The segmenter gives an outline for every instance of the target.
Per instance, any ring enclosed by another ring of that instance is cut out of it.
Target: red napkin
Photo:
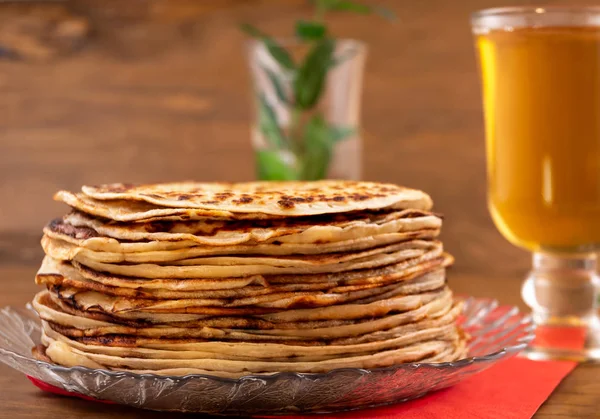
[[[452,387],[409,402],[384,407],[337,414],[320,415],[319,418],[339,419],[356,418],[391,419],[400,418],[423,419],[483,419],[520,419],[531,418],[565,376],[574,369],[577,363],[570,361],[534,361],[524,358],[514,357],[501,362],[478,374]],[[582,347],[585,341],[585,332],[581,329],[565,327],[538,327],[533,345],[558,347],[568,349],[577,349]],[[315,419],[314,415],[287,417],[289,419]]]
[[[373,418],[378,419],[409,418],[414,419],[484,419],[518,419],[531,418],[536,411],[565,376],[575,367],[576,363],[569,361],[533,361],[517,357],[501,362],[486,370],[448,389],[442,390],[425,397],[404,403],[378,408],[335,414],[318,415],[319,419]],[[294,419],[304,418],[314,419],[314,416],[293,416]]]
[[[109,404],[116,404],[111,401],[101,400],[78,393],[73,392],[69,392],[65,390],[46,383],[35,378],[30,376],[26,376],[35,386],[44,391],[47,392],[63,396],[75,397],[80,398],[85,400],[99,402]]]
[[[468,419],[472,418],[501,419],[518,419],[531,418],[540,406],[560,382],[578,363],[570,361],[534,361],[523,358],[515,357],[501,362],[478,374],[448,389],[442,390],[419,399],[391,406],[337,414],[301,416],[288,416],[287,419],[302,419],[328,418],[333,419],[356,418],[391,419],[398,418],[425,419]],[[537,344],[550,343],[564,347],[581,348],[585,338],[584,334],[567,329],[553,327],[549,329],[539,328]],[[78,397],[88,400],[96,400],[80,394],[70,393],[30,377],[28,377],[35,385],[45,391],[58,394]]]

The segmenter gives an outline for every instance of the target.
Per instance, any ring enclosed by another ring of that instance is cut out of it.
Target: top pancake
[[[190,208],[195,216],[201,216],[204,210],[207,217],[226,215],[227,212],[244,216],[257,213],[257,218],[267,216],[307,216],[384,208],[429,210],[432,205],[431,197],[421,191],[390,184],[333,180],[314,182],[259,182],[237,183],[200,183],[192,182],[155,184],[135,186],[124,184],[113,184],[97,186],[83,186],[81,200],[86,200],[93,207],[96,201],[117,200],[136,203],[143,202],[162,208]],[[66,201],[64,192],[57,194],[57,199]],[[77,199],[71,199],[70,205],[76,204]],[[97,202],[97,206],[103,206],[103,202]]]

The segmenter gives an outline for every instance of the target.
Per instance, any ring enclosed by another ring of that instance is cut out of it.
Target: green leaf
[[[275,149],[279,149],[286,148],[287,144],[286,140],[280,128],[275,111],[274,111],[264,95],[260,95],[258,98],[259,102],[259,127],[261,132],[269,144],[269,146]]]
[[[326,178],[332,155],[332,151],[333,143],[327,123],[321,115],[317,114],[312,117],[305,126],[303,142],[304,142],[305,151],[302,162],[302,169],[301,176],[302,180],[317,180]]]
[[[262,40],[270,54],[282,67],[291,70],[295,70],[296,66],[292,58],[288,52],[272,38],[262,32],[257,28],[249,24],[243,24],[239,27],[246,33],[252,37]]]
[[[299,70],[294,83],[294,89],[296,105],[302,109],[310,109],[317,103],[322,93],[328,70],[332,60],[332,56],[335,46],[335,42],[331,39],[327,38],[318,42],[309,53]]]
[[[318,40],[323,38],[326,34],[326,27],[322,24],[317,22],[300,20],[296,22],[295,31],[297,37],[303,40],[307,41]]]
[[[274,71],[268,68],[263,67],[263,71],[266,73],[272,84],[278,98],[282,103],[286,104],[290,103],[289,102],[286,91],[284,85],[281,80],[280,76]]]
[[[284,68],[291,70],[295,70],[296,66],[292,58],[287,51],[276,42],[272,39],[268,38],[263,40],[267,49],[272,57]]]
[[[256,166],[258,178],[261,180],[297,180],[298,178],[296,171],[285,162],[280,152],[269,150],[257,150],[255,154],[256,160]]]
[[[345,140],[346,138],[355,134],[356,133],[356,129],[352,127],[348,126],[335,126],[331,125],[329,129],[329,133],[331,141],[335,143]]]

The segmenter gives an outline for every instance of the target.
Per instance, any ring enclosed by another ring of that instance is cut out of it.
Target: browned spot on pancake
[[[342,196],[335,196],[331,199],[334,201],[338,202],[342,202],[346,200],[346,198]]]
[[[251,197],[247,195],[242,195],[239,199],[233,200],[234,203],[239,204],[243,204],[250,203],[254,201],[254,198]]]
[[[223,192],[215,194],[215,199],[221,201],[225,200],[233,196],[233,193],[229,192]]]
[[[278,201],[277,202],[280,207],[286,209],[291,209],[295,207],[295,202],[292,200],[288,198],[283,198]]]
[[[371,198],[371,196],[367,194],[362,194],[355,193],[353,194],[348,195],[348,196],[349,199],[357,201],[362,201],[367,200]]]
[[[135,343],[135,338],[129,336],[117,335],[108,335],[104,336],[101,336],[95,339],[97,343],[106,346],[126,346],[124,347],[130,346]],[[85,339],[87,338],[82,338]]]
[[[314,197],[310,196],[308,197],[294,197],[288,198],[291,200],[297,203],[309,203],[314,201]]]
[[[51,221],[47,226],[48,229],[53,232],[69,236],[70,237],[83,240],[94,237],[98,237],[99,235],[96,231],[90,228],[86,227],[76,227],[64,222],[64,220],[58,218]]]
[[[100,344],[104,346],[132,348],[140,347],[140,342],[144,342],[144,339],[131,336],[121,335],[108,335],[103,337],[79,337],[72,339],[74,340],[87,345],[96,345]],[[165,339],[164,341],[168,343],[190,343],[191,339]],[[193,342],[204,342],[204,339],[194,339]]]
[[[167,232],[171,230],[175,225],[175,223],[171,221],[154,221],[156,222],[152,222],[144,224],[143,226],[146,231],[151,233],[158,232]]]
[[[178,195],[177,200],[188,200],[192,198],[192,196],[187,194],[180,194],[182,195]]]

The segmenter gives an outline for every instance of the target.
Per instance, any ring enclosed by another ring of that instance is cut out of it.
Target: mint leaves
[[[294,34],[297,41],[308,46],[308,51],[301,62],[296,63],[289,52],[277,41],[253,26],[248,24],[241,25],[241,29],[250,36],[261,42],[280,68],[276,70],[265,65],[259,66],[271,85],[275,97],[271,96],[271,103],[264,92],[257,92],[258,118],[258,127],[265,140],[266,148],[256,151],[257,175],[264,180],[318,180],[326,177],[336,144],[356,134],[356,127],[338,126],[329,123],[318,107],[320,101],[325,91],[329,70],[350,58],[346,55],[335,57],[336,41],[330,35],[324,22],[325,14],[332,12],[349,12],[361,14],[377,14],[389,18],[394,16],[392,12],[353,1],[343,0],[314,0],[315,12],[312,20],[297,20],[294,29]],[[285,106],[290,116],[289,121],[284,128],[278,118],[273,106]]]
[[[310,109],[315,106],[322,93],[328,71],[332,58],[335,46],[335,42],[331,39],[326,38],[315,43],[304,62],[299,69],[294,83],[295,101],[296,106],[304,110]]]
[[[326,36],[327,31],[326,26],[322,24],[317,22],[311,21],[300,20],[296,22],[295,33],[296,37],[304,41],[310,41],[319,40]]]
[[[280,151],[272,150],[256,150],[256,166],[259,179],[266,180],[298,180],[299,178],[296,169],[290,166],[288,162],[285,161],[284,156]]]
[[[295,66],[294,62],[288,52],[273,39],[256,28],[248,24],[243,24],[239,27],[245,32],[252,37],[262,40],[270,54],[283,68],[290,70],[294,70]]]

